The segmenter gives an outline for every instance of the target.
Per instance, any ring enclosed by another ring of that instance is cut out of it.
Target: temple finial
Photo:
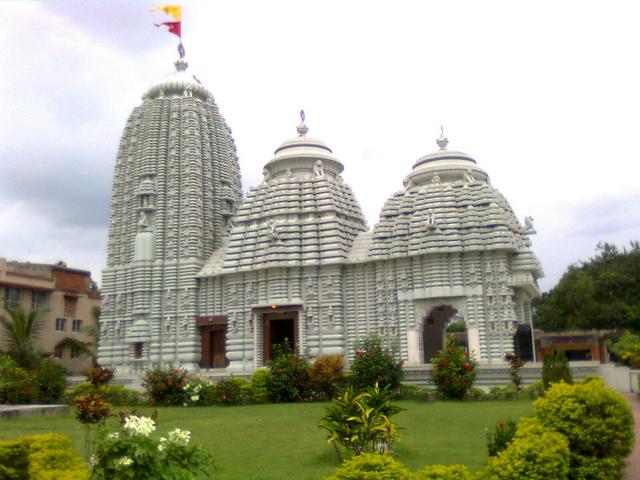
[[[176,68],[176,71],[184,71],[187,69],[188,65],[188,63],[182,59],[179,60],[174,63],[174,64]]]
[[[300,110],[300,115],[301,123],[297,126],[297,131],[300,136],[305,136],[308,131],[308,127],[304,124],[306,118],[304,110]]]
[[[446,148],[449,142],[447,138],[444,135],[443,127],[441,124],[441,134],[439,138],[437,139],[437,143],[440,148],[440,150],[446,150]]]

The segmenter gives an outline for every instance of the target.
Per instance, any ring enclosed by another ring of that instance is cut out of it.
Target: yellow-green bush
[[[602,380],[594,378],[580,384],[570,385],[563,383],[554,384],[544,396],[534,402],[534,413],[542,424],[559,432],[567,437],[572,453],[591,458],[615,457],[620,459],[629,454],[632,450],[634,417],[624,398],[618,393],[606,387]]]
[[[415,480],[471,480],[472,476],[466,466],[462,465],[428,465],[414,475]]]
[[[75,398],[84,396],[90,393],[94,392],[100,395],[107,402],[114,406],[137,406],[145,404],[144,398],[141,393],[135,390],[127,388],[123,385],[95,385],[90,382],[85,382],[75,386],[74,388],[66,391],[65,396],[65,402],[73,406]]]
[[[514,438],[507,448],[494,457],[490,458],[487,465],[478,477],[484,480],[546,480],[550,479],[559,480],[566,480],[569,472],[569,460],[570,454],[567,440],[563,435],[543,426],[535,419],[522,419]]]
[[[269,400],[269,395],[268,384],[270,373],[268,369],[264,368],[261,368],[254,371],[252,378],[251,387],[251,400],[255,403],[267,403]]]
[[[332,476],[324,478],[326,480],[413,480],[415,475],[402,464],[389,455],[373,454],[363,454],[354,457],[344,462],[336,471]]]
[[[87,480],[89,476],[87,465],[74,451],[71,444],[71,439],[65,435],[51,433],[24,437],[15,440],[0,442],[0,480]]]
[[[318,399],[332,399],[340,388],[345,385],[345,380],[343,372],[344,368],[344,363],[342,355],[321,355],[315,359],[313,363],[309,366],[309,372],[311,388],[314,397]]]

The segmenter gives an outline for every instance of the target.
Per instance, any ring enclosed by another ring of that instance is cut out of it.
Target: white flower
[[[162,443],[157,446],[159,447],[157,447],[159,452],[162,452],[165,448],[164,444]]]
[[[133,462],[134,461],[130,458],[125,456],[118,459],[117,464],[121,466],[128,466],[132,464]]]
[[[193,402],[197,402],[199,399],[200,398],[198,394],[191,396],[191,401]]]
[[[118,440],[119,438],[119,434],[118,432],[114,432],[108,435],[107,434],[107,439],[110,440]]]
[[[185,446],[189,444],[190,440],[190,431],[178,429],[180,428],[177,428],[172,431],[168,433],[168,437],[167,439],[169,442],[179,446]]]
[[[151,418],[145,417],[139,417],[131,415],[131,416],[126,417],[124,427],[123,427],[130,435],[134,436],[138,435],[147,437],[152,432],[155,430],[155,422]]]

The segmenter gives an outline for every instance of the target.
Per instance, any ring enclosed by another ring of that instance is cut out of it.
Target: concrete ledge
[[[0,418],[7,418],[25,415],[37,415],[60,414],[68,414],[70,407],[67,405],[0,405]]]

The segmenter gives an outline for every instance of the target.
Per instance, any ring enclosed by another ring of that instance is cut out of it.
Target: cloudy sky
[[[259,182],[262,166],[281,142],[295,135],[299,109],[305,108],[310,135],[323,139],[345,165],[344,179],[352,186],[372,227],[385,200],[400,187],[416,159],[436,149],[435,140],[442,124],[453,148],[471,154],[491,176],[492,184],[505,194],[520,219],[533,215],[537,232],[532,244],[544,267],[543,291],[553,287],[569,264],[592,256],[599,240],[623,245],[640,238],[640,65],[638,58],[640,5],[631,1],[406,1],[257,1],[183,1],[183,40],[191,70],[211,90],[233,132],[238,147],[245,190]],[[156,2],[29,2],[1,2],[0,70],[0,257],[33,262],[65,261],[71,266],[89,269],[97,280],[104,265],[111,181],[117,145],[127,117],[147,87],[172,70],[177,38],[152,25],[167,18],[148,11]]]

